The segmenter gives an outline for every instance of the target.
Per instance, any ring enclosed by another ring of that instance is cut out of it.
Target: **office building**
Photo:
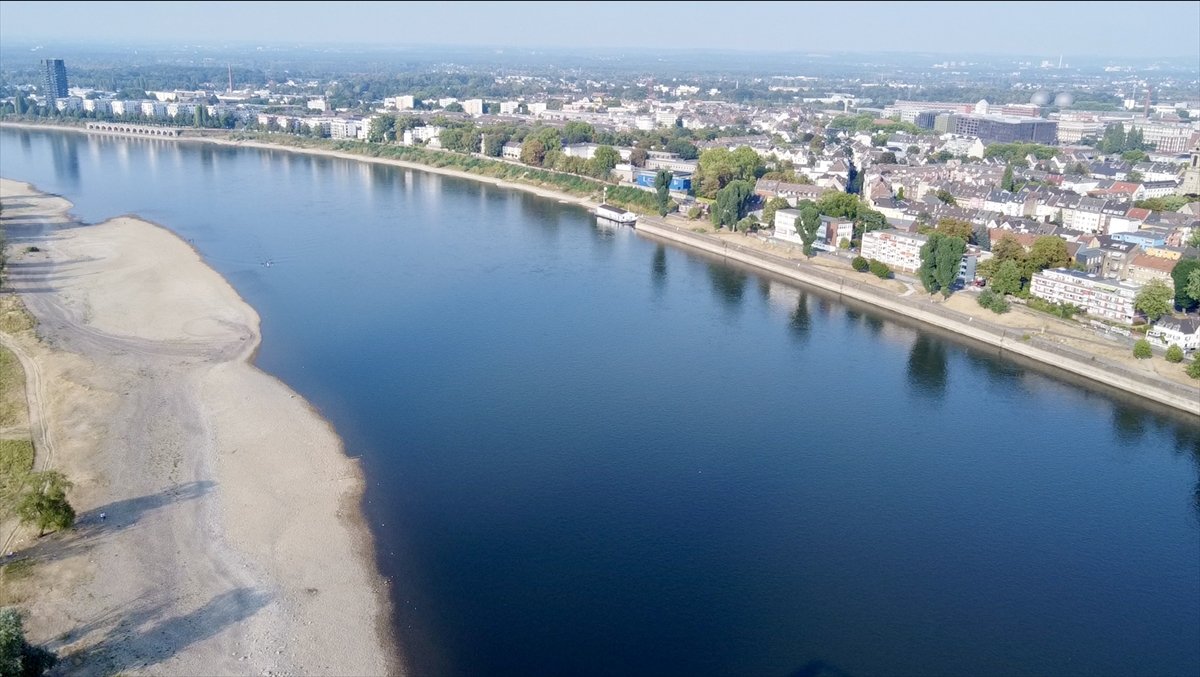
[[[68,96],[68,81],[64,61],[60,59],[47,59],[41,61],[42,75],[42,94],[48,99],[48,104],[57,98],[64,98]]]

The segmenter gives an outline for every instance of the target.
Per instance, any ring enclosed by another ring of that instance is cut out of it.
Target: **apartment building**
[[[1102,278],[1092,274],[1061,268],[1040,271],[1033,276],[1030,291],[1033,296],[1054,303],[1067,303],[1081,308],[1089,315],[1125,324],[1132,324],[1137,316],[1133,303],[1141,286]]]

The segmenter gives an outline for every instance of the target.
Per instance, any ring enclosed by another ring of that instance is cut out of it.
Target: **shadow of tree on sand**
[[[136,524],[151,512],[168,505],[197,499],[211,491],[217,485],[213,481],[203,480],[176,485],[157,493],[113,502],[85,512],[77,516],[74,528],[63,534],[52,534],[39,539],[35,544],[16,554],[16,558],[27,558],[36,562],[47,562],[65,559],[86,552],[99,537],[125,530]]]
[[[221,593],[190,612],[167,618],[163,617],[171,605],[169,601],[149,605],[124,613],[100,640],[78,651],[64,652],[58,673],[76,675],[112,675],[128,670],[144,670],[164,662],[192,645],[217,635],[228,627],[254,615],[271,601],[266,592],[243,587]],[[68,637],[84,637],[98,626],[111,624],[112,618],[108,617],[70,631]]]

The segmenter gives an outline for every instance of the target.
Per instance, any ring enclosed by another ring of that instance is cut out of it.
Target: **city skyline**
[[[315,13],[316,3],[293,3],[285,14],[272,4],[258,2],[206,4],[78,2],[46,3],[0,2],[0,41],[41,42],[50,50],[63,43],[143,40],[148,44],[173,41],[196,45],[229,42],[264,44],[305,43],[407,47],[435,46],[528,49],[546,48],[693,49],[829,53],[848,52],[927,53],[933,55],[977,54],[1085,57],[1200,57],[1200,2],[1142,2],[1137,13],[1098,13],[1081,3],[975,3],[949,6],[941,3],[769,4],[738,28],[730,20],[738,5],[696,3],[683,12],[676,3],[458,3],[451,19],[446,6],[421,3],[369,3],[352,16]],[[952,12],[954,32],[943,32]],[[1153,36],[1153,40],[1138,40],[1139,34]]]

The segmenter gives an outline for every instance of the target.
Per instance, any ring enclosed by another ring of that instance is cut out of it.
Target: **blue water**
[[[583,209],[490,185],[347,161],[189,144],[4,130],[0,132],[0,174],[68,197],[84,221],[135,212],[188,238],[261,314],[264,340],[258,363],[300,391],[331,420],[367,473],[366,513],[375,535],[380,570],[392,581],[397,635],[415,675],[1194,675],[1200,673],[1200,431],[1196,422],[1005,359],[870,310],[656,243],[629,230],[601,229]]]

